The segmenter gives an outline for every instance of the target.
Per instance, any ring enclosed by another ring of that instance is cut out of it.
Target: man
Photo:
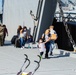
[[[50,43],[50,55],[54,54],[53,53],[54,45],[55,41],[57,38],[57,34],[55,30],[54,31],[54,26],[52,25],[49,27],[50,31],[51,38]]]
[[[4,32],[4,26],[3,28],[0,24],[0,46],[3,46],[3,42]]]
[[[3,42],[5,42],[6,34],[8,37],[8,31],[5,24],[4,26],[3,24],[4,29],[4,33]]]

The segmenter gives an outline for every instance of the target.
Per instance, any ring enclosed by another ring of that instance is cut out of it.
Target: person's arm
[[[57,38],[57,34],[51,34],[51,36],[47,39],[49,40],[46,40],[45,44],[46,43],[52,40],[56,40]]]
[[[6,32],[8,37],[8,31],[6,27]]]
[[[46,43],[50,41],[51,39],[51,37],[49,37],[48,40],[47,40],[43,43]]]
[[[43,39],[45,34],[43,33],[41,38]]]

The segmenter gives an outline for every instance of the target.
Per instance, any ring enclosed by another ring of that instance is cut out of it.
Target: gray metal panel
[[[7,39],[9,39],[7,40],[11,39],[12,36],[16,34],[18,26],[18,25],[22,25],[23,27],[23,25],[27,26],[28,29],[32,29],[30,30],[31,34],[33,33],[33,29],[34,25],[33,20],[30,14],[30,10],[32,10],[35,15],[36,15],[38,3],[38,0],[4,0],[3,13],[3,23],[6,24],[6,25],[8,29],[9,35]]]
[[[42,33],[44,33],[44,32],[48,27],[49,29],[49,27],[52,23],[55,11],[57,2],[57,0],[42,0],[44,1],[43,4],[42,8],[41,13],[40,19],[37,32],[36,40],[41,37]]]

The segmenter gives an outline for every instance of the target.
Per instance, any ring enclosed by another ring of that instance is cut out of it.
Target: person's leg
[[[50,55],[52,55],[53,54],[54,42],[50,42]]]
[[[20,38],[21,43],[20,41],[21,44],[21,48],[23,45],[23,38]]]
[[[45,44],[46,47],[45,58],[48,58],[49,48],[50,43],[49,42]]]
[[[40,56],[42,56],[44,52],[40,52]]]
[[[25,40],[23,37],[23,41],[22,46],[24,46],[26,41]]]
[[[53,52],[52,45],[52,44],[50,44],[50,55],[52,55],[52,50]]]
[[[45,57],[45,58],[49,58],[48,57],[49,50],[46,50]]]
[[[5,41],[5,34],[3,37],[3,45]]]
[[[41,59],[44,52],[40,52],[40,57]]]
[[[4,44],[4,40],[2,35],[1,37],[1,41],[0,42],[1,42],[1,46],[5,45]]]

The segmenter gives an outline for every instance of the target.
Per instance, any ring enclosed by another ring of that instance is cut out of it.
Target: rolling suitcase
[[[16,35],[14,35],[11,40],[11,43],[14,44],[15,44],[15,40],[19,37]]]
[[[20,39],[18,38],[16,38],[15,43],[15,47],[20,48],[21,48]]]

